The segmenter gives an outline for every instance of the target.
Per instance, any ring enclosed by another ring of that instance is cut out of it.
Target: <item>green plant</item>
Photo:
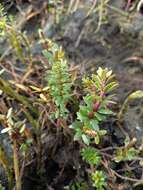
[[[62,49],[62,48],[55,44],[53,46],[51,42],[49,42],[49,47],[48,52],[44,52],[45,56],[48,53],[48,58],[50,57],[51,62],[53,63],[50,70],[47,75],[47,79],[49,88],[49,93],[56,107],[56,110],[52,113],[51,113],[56,119],[61,117],[62,118],[66,118],[68,114],[68,110],[67,110],[66,106],[70,99],[71,91],[71,87],[72,83],[71,81],[71,77],[68,71],[68,68],[67,63],[64,57],[64,53]]]
[[[0,183],[0,190],[5,190],[5,189]]]
[[[104,121],[107,117],[107,115],[113,114],[113,113],[110,108],[110,104],[114,103],[112,99],[113,99],[113,95],[109,95],[109,91],[110,92],[115,89],[118,85],[116,81],[112,81],[114,77],[114,75],[112,75],[112,71],[110,71],[107,69],[98,68],[97,74],[92,75],[92,78],[84,78],[83,81],[84,86],[87,93],[88,94],[83,97],[83,105],[80,105],[79,113],[78,111],[77,114],[77,121],[70,126],[75,129],[76,133],[74,139],[78,141],[81,137],[85,144],[89,145],[93,140],[97,143],[98,145],[100,141],[100,137],[106,134],[105,130],[100,129],[99,124]]]
[[[105,179],[104,175],[102,171],[97,171],[99,170],[95,171],[96,172],[92,173],[91,179],[92,177],[93,186],[96,187],[97,190],[105,190],[105,188],[104,188],[106,185]]]
[[[4,169],[6,173],[8,180],[8,189],[11,190],[13,186],[13,178],[12,169],[11,169],[9,160],[4,148],[2,147],[4,146],[0,145],[0,163]]]
[[[69,115],[70,114],[68,109],[67,108],[67,104],[70,102],[72,94],[72,90],[71,88],[73,84],[73,78],[70,72],[69,71],[68,65],[64,55],[64,52],[61,47],[60,47],[55,43],[54,43],[50,40],[44,39],[44,38],[41,33],[42,43],[43,41],[46,47],[47,47],[43,52],[44,56],[48,59],[49,63],[49,68],[46,75],[47,86],[45,86],[43,90],[45,89],[47,92],[46,97],[45,95],[41,93],[40,98],[47,102],[48,102],[50,109],[49,113],[50,117],[52,120],[56,120],[57,126],[62,126],[66,125],[66,122]]]
[[[134,159],[136,155],[137,157],[138,153],[140,152],[133,147],[137,140],[136,138],[133,138],[130,142],[128,138],[127,140],[126,138],[125,145],[124,147],[118,147],[116,151],[115,150],[115,155],[114,159],[116,162],[125,161],[130,161]]]
[[[111,70],[110,72],[107,68],[105,69],[100,68],[97,70],[97,74],[93,74],[91,78],[87,77],[83,79],[83,83],[86,94],[83,98],[83,102],[84,103],[80,104],[79,110],[77,113],[77,119],[70,127],[74,129],[75,133],[74,140],[78,140],[82,139],[84,143],[85,143],[87,147],[83,149],[82,149],[81,153],[82,159],[86,161],[90,166],[90,170],[88,172],[91,177],[92,183],[98,190],[103,190],[106,185],[105,178],[102,171],[98,170],[97,169],[98,166],[102,165],[102,157],[97,153],[96,149],[92,147],[92,144],[99,144],[100,142],[100,138],[106,134],[106,131],[104,130],[100,127],[100,123],[106,120],[107,116],[112,114],[113,116],[113,113],[111,109],[111,104],[113,104],[114,103],[113,98],[114,95],[109,95],[110,92],[115,89],[118,85],[118,83],[114,80],[114,76]]]
[[[25,121],[18,121],[16,122],[12,108],[10,108],[6,116],[4,115],[0,115],[1,117],[1,121],[5,123],[5,128],[1,130],[2,135],[4,133],[8,133],[9,137],[12,142],[13,162],[13,166],[16,182],[16,190],[21,190],[22,186],[20,170],[20,154],[19,156],[20,151],[20,147],[24,146],[22,145],[28,146],[30,139],[28,135],[28,140],[26,134],[27,134],[27,130],[25,125]],[[12,188],[12,173],[9,166],[8,162],[4,153],[5,152],[0,149],[1,160],[3,164],[4,168],[8,174],[8,177],[10,189]]]
[[[116,173],[109,167],[113,160],[117,162],[124,161],[132,161],[139,152],[135,148],[132,140],[125,143],[125,147],[107,147],[107,151],[102,146],[101,142],[104,136],[108,135],[106,130],[103,129],[101,125],[109,116],[115,114],[112,112],[111,105],[115,102],[113,101],[114,95],[110,94],[118,85],[111,70],[106,69],[99,67],[96,73],[89,77],[82,77],[82,87],[78,85],[81,81],[81,77],[76,80],[77,69],[73,68],[69,68],[63,49],[57,44],[48,39],[45,39],[42,32],[40,34],[40,39],[44,48],[43,53],[47,59],[49,64],[40,65],[45,72],[46,78],[43,83],[43,73],[41,75],[40,82],[35,81],[29,73],[29,67],[26,71],[26,78],[30,75],[30,80],[27,83],[17,84],[16,81],[11,82],[0,77],[0,93],[8,106],[4,107],[1,111],[0,120],[3,128],[1,133],[6,133],[11,143],[9,143],[13,154],[11,160],[14,162],[11,164],[4,148],[4,146],[0,145],[0,161],[7,174],[9,183],[9,190],[13,189],[14,185],[14,179],[16,182],[16,190],[20,190],[22,183],[22,172],[25,165],[26,161],[33,161],[29,155],[34,152],[36,162],[38,166],[37,168],[38,174],[41,172],[42,165],[45,148],[45,139],[47,139],[47,134],[44,129],[48,126],[48,135],[55,135],[56,131],[60,131],[60,137],[64,137],[62,140],[66,142],[73,137],[72,131],[75,131],[74,140],[79,141],[79,144],[81,156],[84,162],[88,162],[84,166],[86,170],[81,172],[82,168],[79,163],[77,169],[78,177],[76,183],[73,179],[71,187],[72,190],[77,189],[85,190],[91,187],[91,183],[97,190],[103,190],[107,186],[109,190],[111,185],[109,178],[112,179]],[[4,12],[3,8],[1,8],[1,18],[0,23],[1,35],[3,38],[7,38],[12,48],[16,51],[16,55],[19,60],[24,63],[27,61],[32,65],[32,54],[31,56],[29,41],[26,35],[20,31],[16,29],[11,20]],[[143,97],[142,91],[137,91],[129,96],[130,99],[139,98]],[[129,99],[128,99],[121,109],[120,116],[124,115],[124,112]],[[103,9],[103,1],[101,1],[101,15],[99,27],[101,26]],[[59,138],[51,147],[56,150]],[[70,135],[65,136],[65,130],[69,130]],[[27,51],[28,56],[25,56],[25,50],[23,50],[23,44]],[[120,176],[117,172],[117,176],[123,180],[124,176]],[[50,2],[57,6],[56,1]],[[52,157],[54,157],[54,152],[52,149]],[[83,182],[86,179],[82,176],[86,176],[87,181]],[[23,88],[26,95],[23,95]],[[73,129],[73,130],[68,129],[68,126]],[[13,172],[15,179],[12,178]],[[113,152],[112,148],[117,150]],[[72,109],[75,105],[76,109]],[[111,152],[108,153],[108,148]]]
[[[87,186],[86,182],[77,182],[73,184],[69,187],[68,187],[64,189],[71,190],[87,190],[88,187]]]
[[[106,185],[105,175],[102,174],[104,173],[100,170],[97,170],[98,166],[100,166],[102,161],[102,157],[99,154],[95,149],[96,148],[91,147],[87,147],[87,148],[82,149],[81,154],[83,160],[87,162],[90,166],[90,170],[88,172],[92,182],[93,187],[96,187],[97,190],[104,190],[104,188]]]
[[[82,149],[81,152],[82,159],[84,160],[91,165],[96,165],[100,164],[101,160],[101,156],[99,156],[99,155],[95,149],[91,147],[89,147]]]
[[[55,24],[59,24],[60,20],[60,18],[64,10],[64,2],[63,4],[62,0],[49,0],[48,7],[48,9],[50,13],[54,14],[54,18]]]
[[[8,48],[6,52],[2,55],[0,59],[2,60],[11,49],[15,50],[17,57],[22,63],[26,63],[27,61],[31,64],[28,65],[30,65],[28,71],[32,66],[32,56],[30,48],[30,43],[27,36],[25,32],[21,32],[21,31],[17,26],[12,16],[8,16],[5,12],[3,7],[0,3],[0,35],[3,39],[7,40],[10,46],[10,48]],[[23,52],[23,47],[26,50],[24,51]],[[24,53],[25,51],[26,53],[26,54]]]
[[[122,105],[122,106],[118,114],[118,118],[119,122],[122,122],[124,118],[124,115],[128,108],[130,101],[134,100],[135,99],[139,99],[143,98],[143,91],[142,90],[138,90],[128,95],[128,97],[127,97]]]

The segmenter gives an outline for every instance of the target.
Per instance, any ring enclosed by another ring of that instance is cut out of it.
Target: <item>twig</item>
[[[111,5],[107,4],[106,5],[107,7],[117,13],[123,16],[128,17],[129,17],[129,13],[126,12]]]
[[[115,170],[110,169],[116,176],[124,180],[131,181],[132,182],[136,182],[143,183],[143,180],[139,179],[136,179],[128,177],[123,176],[114,171]]]
[[[0,88],[3,92],[12,97],[18,101],[20,102],[27,107],[34,113],[35,113],[37,116],[38,112],[31,104],[32,103],[28,98],[17,93],[16,92],[14,89],[13,90],[9,83],[1,78],[0,79]]]
[[[97,0],[94,0],[93,4],[89,10],[87,14],[87,17],[89,17],[92,12],[93,12],[95,7],[97,3]]]

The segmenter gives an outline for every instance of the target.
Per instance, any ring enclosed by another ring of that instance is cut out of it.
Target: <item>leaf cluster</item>
[[[104,188],[106,185],[105,177],[102,171],[100,171],[96,170],[93,174],[92,172],[92,176],[93,186],[96,187],[97,190],[105,190],[105,188]]]
[[[91,147],[87,147],[87,148],[82,149],[81,152],[82,159],[84,160],[91,165],[95,165],[95,166],[99,164],[100,164],[101,158],[95,149]]]
[[[49,93],[52,98],[52,100],[54,103],[56,107],[56,108],[52,114],[53,117],[56,118],[66,118],[68,114],[68,111],[66,107],[67,103],[70,101],[71,95],[71,89],[72,83],[71,76],[68,70],[68,66],[66,60],[64,56],[64,52],[61,47],[60,48],[57,44],[50,42],[52,41],[48,41],[48,50],[46,50],[43,52],[46,57],[47,57],[50,64],[51,64],[51,68],[47,73],[47,75],[46,80],[48,81]]]
[[[84,78],[83,80],[83,84],[87,93],[83,98],[83,102],[80,106],[80,108],[78,112],[77,113],[77,121],[71,126],[75,129],[76,133],[75,138],[77,140],[81,138],[82,138],[85,144],[89,145],[91,141],[91,139],[95,139],[96,144],[99,144],[100,140],[100,136],[102,136],[106,134],[105,130],[100,129],[99,124],[104,121],[106,120],[107,116],[113,114],[113,113],[110,108],[110,105],[115,102],[113,102],[113,95],[109,95],[109,91],[110,92],[115,89],[118,85],[116,81],[114,81],[114,75],[112,75],[112,71],[110,71],[106,68],[104,69],[100,68],[97,70],[97,74],[93,74],[91,78]]]

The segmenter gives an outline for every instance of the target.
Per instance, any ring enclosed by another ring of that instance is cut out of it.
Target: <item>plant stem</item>
[[[0,162],[5,170],[6,174],[7,172],[8,182],[8,189],[11,190],[13,186],[13,178],[11,168],[10,169],[9,164],[7,156],[4,150],[3,149],[3,148],[0,144]]]
[[[17,142],[14,138],[13,143],[13,155],[14,169],[15,176],[16,182],[16,190],[21,190],[22,189],[21,186],[21,179],[19,165],[18,151]]]

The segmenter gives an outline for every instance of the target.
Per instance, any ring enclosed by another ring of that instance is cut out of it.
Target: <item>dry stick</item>
[[[30,64],[28,69],[26,73],[24,75],[21,81],[22,85],[30,75],[32,72],[33,74],[33,70],[32,65],[34,64]]]
[[[14,170],[16,182],[16,190],[21,190],[22,186],[21,188],[21,179],[19,165],[18,150],[17,144],[17,140],[15,138],[13,141],[13,156],[14,166]]]
[[[26,107],[29,108],[29,110],[27,109],[28,110],[24,111],[25,115],[31,124],[33,126],[34,126],[37,131],[38,131],[39,127],[39,125],[33,117],[30,112],[31,112],[37,115],[37,116],[39,115],[38,110],[35,109],[31,104],[32,102],[27,98],[15,92],[11,87],[8,82],[7,82],[0,78],[0,89],[5,93],[15,99],[21,103]]]
[[[69,5],[67,13],[70,14],[68,13],[72,13],[77,10],[77,8],[79,4],[79,0],[71,0]]]
[[[0,88],[3,92],[12,97],[18,101],[20,102],[27,107],[33,112],[36,114],[38,114],[38,111],[30,104],[32,103],[28,98],[17,93],[16,92],[14,89],[13,90],[9,83],[1,78],[0,79]]]
[[[31,68],[33,67],[33,61],[30,47],[30,43],[26,36],[21,33],[21,36],[24,42],[28,53],[29,65],[27,69],[27,71],[24,75],[22,80],[21,83],[24,83],[25,81],[28,77],[33,71],[35,69]]]
[[[129,13],[126,12],[111,5],[107,4],[104,6],[106,6],[110,9],[119,14],[126,17],[129,17]]]
[[[128,97],[127,97],[124,102],[117,116],[119,122],[122,122],[124,118],[124,114],[126,111],[128,107],[129,101],[130,101]]]
[[[0,145],[0,163],[5,170],[6,174],[7,172],[8,184],[8,190],[11,190],[13,186],[13,177],[11,169],[9,166],[9,164],[7,156],[1,144]]]
[[[12,49],[12,47],[8,47],[1,56],[0,58],[0,62],[9,54]]]
[[[137,5],[137,11],[141,11],[139,10],[141,9],[143,4],[143,0],[140,0],[138,4]]]
[[[104,7],[107,7],[105,6],[112,8],[117,11],[118,11],[118,9],[114,7],[109,6],[108,3],[110,0],[101,0],[101,3],[99,7],[98,6],[99,12],[99,19],[97,28],[95,32],[96,34],[98,32],[102,24],[102,20],[103,16]]]
[[[102,24],[103,12],[104,7],[104,3],[107,3],[103,1],[105,0],[101,0],[101,3],[99,9],[99,19],[97,27],[95,31],[95,34],[99,31]],[[107,2],[108,4],[108,1]]]
[[[74,0],[70,0],[69,6],[68,7],[67,14],[69,14],[71,10],[72,6],[74,2]]]
[[[21,30],[23,26],[24,26],[26,22],[35,16],[39,15],[46,7],[46,3],[45,3],[40,10],[36,11],[37,12],[32,12],[33,8],[33,6],[31,5],[27,8],[25,12],[21,12],[21,10],[20,12],[22,15],[22,17],[19,16],[18,18],[19,20],[15,27],[16,30]],[[0,62],[1,61],[9,54],[12,49],[12,47],[8,47],[5,51],[0,58]],[[19,9],[20,11],[20,9],[18,5],[17,8]]]
[[[73,10],[74,13],[77,9],[80,2],[80,0],[76,0]]]
[[[110,169],[116,176],[124,180],[131,181],[131,182],[135,182],[143,184],[143,180],[137,179],[132,178],[123,176],[119,174],[115,171],[112,169]]]
[[[97,0],[94,0],[92,7],[90,8],[87,14],[87,17],[89,17],[92,12],[93,12],[95,7],[97,3]]]
[[[107,167],[109,166],[107,165],[103,162],[102,163],[103,165],[107,171],[115,175],[121,179],[128,181],[135,182],[142,184],[143,184],[143,180],[141,179],[137,179],[124,176],[121,175],[112,169]]]
[[[12,75],[13,75],[13,72],[6,68],[2,63],[1,61],[0,63],[0,67],[6,71],[8,73]],[[35,82],[31,80],[26,78],[25,81],[26,82],[30,82],[33,86],[37,84]],[[15,73],[15,77],[17,77],[20,81],[21,79],[21,73],[20,75]],[[23,69],[22,69],[15,67],[15,70],[22,72],[23,72]],[[12,68],[12,64],[10,63],[9,64]]]
[[[97,12],[99,9],[99,19],[97,28],[95,32],[96,33],[98,32],[100,28],[102,23],[103,11],[104,6],[121,15],[127,17],[129,17],[129,14],[122,10],[108,4],[108,2],[111,0],[104,1],[102,0],[100,5],[96,8],[95,7],[97,2],[95,1],[97,0],[95,0],[92,7],[91,7],[86,16],[85,20],[88,18],[93,11],[95,12]],[[78,47],[79,44],[83,34],[84,34],[84,26],[82,30],[83,31],[81,31],[77,40],[75,44],[75,47]],[[94,10],[95,8],[95,11]]]
[[[103,1],[105,0],[101,0],[101,4],[95,9],[95,12],[97,12],[99,8],[99,19],[97,29],[96,28],[95,32],[96,34],[99,30],[101,26],[102,22],[102,15],[104,6],[109,2],[109,0]],[[84,33],[84,30],[86,26],[86,24],[85,24],[82,29],[76,41],[75,45],[76,49],[78,47],[82,37]],[[87,14],[85,18],[85,22],[86,21],[92,12],[93,12],[96,5],[97,1],[95,0],[92,7],[90,9]]]

